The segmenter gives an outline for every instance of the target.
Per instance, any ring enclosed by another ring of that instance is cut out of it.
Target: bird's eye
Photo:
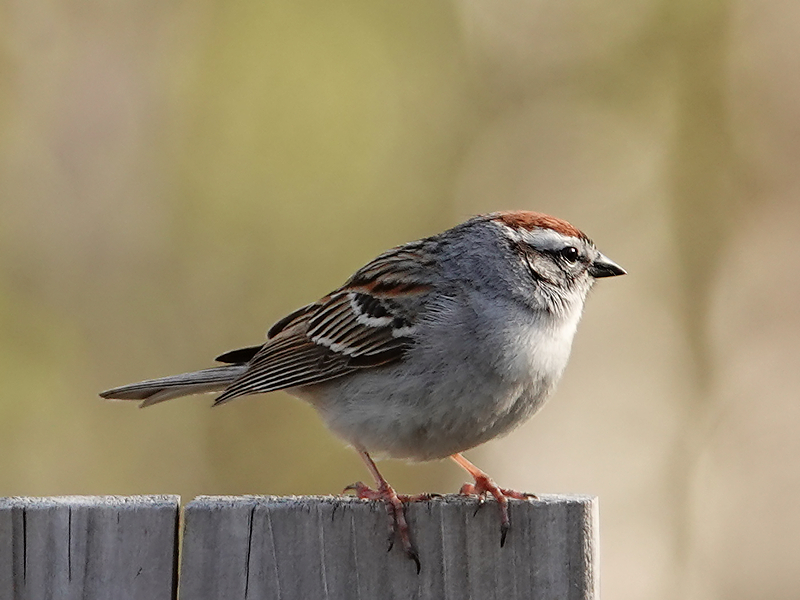
[[[573,262],[578,261],[579,253],[576,247],[568,246],[561,250],[560,254],[563,258],[569,262]]]

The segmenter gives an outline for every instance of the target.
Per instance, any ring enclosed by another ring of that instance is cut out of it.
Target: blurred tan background
[[[193,0],[92,2],[1,0],[0,19],[0,495],[179,493],[187,500],[196,494],[327,494],[368,476],[354,454],[326,432],[310,408],[282,394],[248,398],[212,412],[207,397],[180,400],[140,412],[134,404],[102,402],[95,393],[116,384],[203,367],[220,351],[259,342],[271,322],[336,287],[355,269],[389,246],[437,232],[479,212],[512,208],[553,212],[582,228],[631,275],[598,284],[590,299],[565,378],[547,410],[512,434],[469,454],[505,486],[542,493],[585,492],[601,497],[602,585],[606,599],[798,599],[800,456],[800,244],[800,51],[800,4],[775,0],[457,1]],[[383,463],[386,475],[400,491],[456,491],[465,477],[454,464]]]

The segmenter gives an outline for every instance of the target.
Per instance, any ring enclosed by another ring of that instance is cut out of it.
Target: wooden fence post
[[[177,530],[180,499],[176,496],[76,497],[50,498],[0,498],[0,599],[8,600],[174,600],[177,580]]]
[[[597,559],[597,501],[587,496],[544,496],[536,500],[510,502],[511,529],[504,547],[500,547],[499,510],[492,500],[479,510],[476,499],[450,496],[408,505],[406,513],[421,563],[421,573],[397,546],[387,553],[387,518],[382,504],[338,497],[201,497],[186,505],[180,588],[180,600],[265,599],[288,600],[412,599],[417,600],[585,600],[598,598]]]
[[[512,501],[510,511],[512,527],[505,546],[501,549],[497,506],[492,500],[479,510],[476,499],[450,496],[408,505],[407,516],[422,565],[420,574],[398,546],[387,553],[387,518],[382,504],[339,497],[200,497],[186,507],[180,590],[180,600],[252,599],[267,600],[348,600],[352,598],[435,600],[584,600],[597,598],[597,502],[586,496],[545,496],[533,501]],[[172,600],[176,597],[178,497],[174,496],[126,497],[0,498],[0,600]]]

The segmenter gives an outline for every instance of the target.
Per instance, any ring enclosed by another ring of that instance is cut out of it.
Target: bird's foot
[[[421,566],[419,558],[410,538],[409,527],[405,517],[403,503],[429,500],[436,496],[432,494],[408,495],[397,494],[393,488],[387,483],[380,485],[377,490],[373,489],[359,481],[346,487],[343,492],[354,491],[357,498],[383,502],[389,517],[389,551],[393,546],[395,539],[399,539],[406,554],[415,564],[419,574]]]
[[[483,504],[486,498],[489,494],[498,501],[501,513],[501,547],[504,545],[510,525],[508,510],[508,498],[525,500],[538,498],[533,494],[527,493],[499,487],[489,476],[482,472],[475,475],[475,483],[465,483],[459,492],[463,495],[476,495],[479,499],[479,509]]]

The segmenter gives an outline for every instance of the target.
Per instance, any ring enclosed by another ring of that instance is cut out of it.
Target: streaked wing
[[[262,348],[264,344],[259,345],[235,349],[224,353],[216,357],[214,361],[232,364],[248,363],[258,352]]]
[[[433,262],[424,259],[425,253],[420,251],[424,241],[405,245],[386,252],[358,271],[345,285],[319,301],[295,311],[270,329],[270,339],[250,360],[247,371],[231,384],[217,400],[218,404],[242,395],[268,392],[293,387],[318,383],[362,369],[390,363],[401,359],[406,349],[412,344],[421,297],[432,288]]]
[[[357,367],[348,367],[346,357],[339,356],[313,343],[299,330],[290,334],[278,336],[264,346],[249,364],[248,370],[228,386],[216,400],[215,405],[220,404],[239,396],[267,392],[320,382],[346,374]]]

